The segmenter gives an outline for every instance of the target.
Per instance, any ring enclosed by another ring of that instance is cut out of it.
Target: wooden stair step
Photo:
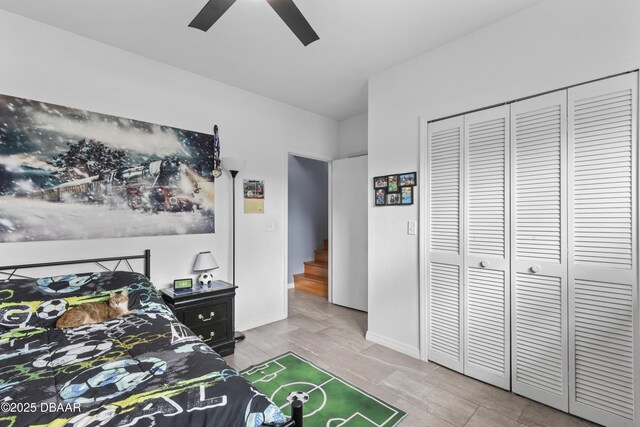
[[[304,262],[304,270],[305,274],[324,278],[328,278],[328,263],[324,262],[310,261],[306,261],[308,262]]]
[[[309,281],[316,282],[324,284],[328,284],[328,279],[324,277],[317,276],[303,273],[299,274],[294,274],[294,279],[298,278],[300,279],[304,279]]]
[[[315,261],[318,262],[323,262],[327,263],[328,261],[328,250],[315,250]]]
[[[323,296],[328,296],[328,279],[321,277],[306,274],[301,274],[294,275],[294,284],[295,288],[301,290]]]

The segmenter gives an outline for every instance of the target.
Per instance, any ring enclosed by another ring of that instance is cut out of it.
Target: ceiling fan
[[[266,0],[269,4],[302,43],[305,47],[320,38],[292,0]],[[206,32],[237,0],[208,0],[208,2],[191,22],[189,26]]]

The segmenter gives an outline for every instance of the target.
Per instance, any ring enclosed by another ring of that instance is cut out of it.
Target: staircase
[[[304,273],[300,274],[294,275],[294,285],[296,289],[302,290],[326,297],[328,296],[328,240],[324,239],[324,249],[319,250],[315,250],[315,261],[308,261],[304,263]]]

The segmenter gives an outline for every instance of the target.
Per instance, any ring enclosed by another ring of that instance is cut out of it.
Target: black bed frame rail
[[[151,251],[147,248],[142,255],[121,256],[85,259],[60,261],[26,264],[4,266],[0,266],[0,273],[10,276],[9,279],[14,276],[18,277],[29,278],[14,273],[21,269],[46,267],[81,264],[88,264],[93,263],[98,265],[104,269],[109,270],[101,263],[112,261],[118,261],[114,269],[109,271],[115,271],[123,260],[128,265],[130,270],[134,271],[129,262],[131,260],[144,259],[144,275],[150,279],[150,263]],[[12,273],[4,273],[3,270],[12,270]]]

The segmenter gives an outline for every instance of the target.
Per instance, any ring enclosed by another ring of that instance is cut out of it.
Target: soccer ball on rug
[[[198,283],[202,286],[207,286],[212,284],[214,280],[212,274],[208,273],[202,273],[198,278]]]

